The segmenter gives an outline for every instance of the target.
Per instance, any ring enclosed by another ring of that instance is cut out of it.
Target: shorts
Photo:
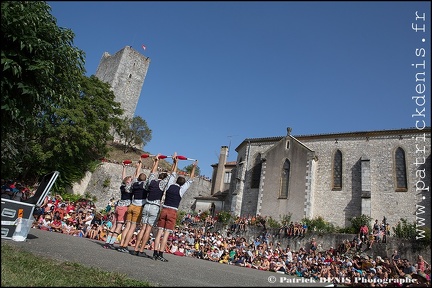
[[[136,224],[141,222],[143,206],[138,206],[131,204],[128,208],[126,216],[126,221],[128,221]]]
[[[128,208],[128,206],[117,206],[115,210],[115,218],[117,223],[124,223],[125,221],[125,216],[127,212]]]
[[[161,212],[157,225],[159,228],[163,228],[166,230],[174,230],[176,223],[177,214],[177,210],[175,209],[169,208],[163,207],[165,208],[162,208]]]
[[[141,222],[144,224],[147,224],[151,226],[155,226],[157,222],[160,209],[160,206],[155,204],[146,203],[143,208],[142,214],[142,218]]]

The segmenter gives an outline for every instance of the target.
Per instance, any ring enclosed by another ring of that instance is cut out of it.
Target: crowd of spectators
[[[17,201],[22,201],[28,199],[32,194],[30,187],[26,185],[19,182],[13,180],[9,180],[1,179],[1,198],[10,199]]]
[[[177,225],[175,231],[170,234],[165,253],[181,256],[189,257],[231,265],[260,270],[271,271],[288,275],[316,280],[317,282],[324,279],[329,282],[342,284],[348,286],[400,287],[404,283],[413,283],[420,286],[429,287],[431,270],[430,264],[426,262],[421,255],[412,262],[404,258],[396,251],[389,257],[372,257],[351,246],[351,241],[347,240],[336,248],[332,247],[325,249],[312,238],[308,247],[301,247],[298,251],[294,251],[288,246],[282,247],[280,242],[274,237],[268,233],[263,233],[250,242],[243,236],[233,234],[228,230],[225,235],[217,231],[211,232],[203,227],[199,228],[192,226],[181,228]],[[152,250],[152,240],[151,239],[145,248]]]
[[[282,236],[305,236],[308,228],[300,223],[291,223],[282,227],[276,235],[271,235],[266,228],[266,216],[237,217],[224,233],[213,229],[218,219],[209,214],[204,217],[199,214],[186,214],[181,222],[169,236],[165,253],[253,269],[268,271],[319,281],[324,281],[350,286],[398,287],[407,286],[430,287],[431,266],[420,255],[413,261],[404,258],[396,251],[389,257],[371,257],[366,254],[374,242],[382,242],[388,230],[385,224],[380,226],[377,219],[370,234],[363,226],[353,240],[346,239],[334,247],[325,250],[313,237],[307,246],[294,251],[288,246],[283,247],[278,240]],[[85,199],[77,201],[64,201],[60,195],[46,197],[43,204],[34,211],[35,220],[32,227],[38,229],[97,240],[104,241],[112,225],[113,199],[107,206],[104,213],[97,212],[93,202]],[[31,197],[31,189],[9,181],[2,184],[2,197],[12,199],[15,192],[22,191],[21,200]],[[263,227],[262,232],[252,242],[240,235],[247,231],[247,226],[252,224]],[[154,238],[152,233],[149,240],[145,245],[146,249],[153,250]],[[135,246],[138,227],[128,246]]]
[[[112,224],[112,212],[105,214],[104,215],[96,211],[96,207],[92,201],[85,199],[81,199],[77,201],[64,201],[60,195],[46,197],[41,207],[36,207],[33,215],[35,219],[32,228],[61,233],[73,236],[83,237],[98,240],[104,240]]]

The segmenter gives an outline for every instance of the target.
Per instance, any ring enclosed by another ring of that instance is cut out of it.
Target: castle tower
[[[150,59],[132,48],[131,46],[127,46],[113,55],[111,55],[107,52],[104,53],[97,69],[95,76],[100,80],[109,84],[115,96],[115,101],[121,103],[121,106],[124,111],[123,117],[132,118],[134,117],[137,105],[147,72],[150,63]]]

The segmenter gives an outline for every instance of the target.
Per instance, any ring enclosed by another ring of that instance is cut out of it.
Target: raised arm
[[[195,172],[198,161],[199,160],[195,160],[193,164],[192,170],[191,173],[190,178],[194,178],[195,176]]]
[[[122,166],[123,164],[122,175],[122,179],[121,177],[122,181],[125,179],[126,175],[126,166],[123,162]]]
[[[142,164],[141,158],[136,165],[136,168],[135,173],[133,177],[133,179],[137,179],[141,172]]]
[[[172,157],[173,161],[173,164],[171,168],[171,174],[176,173],[177,173],[178,163],[177,154],[175,151]]]
[[[154,158],[153,166],[151,172],[152,173],[156,173],[158,166],[160,158],[159,160],[159,158],[160,154],[157,154]]]

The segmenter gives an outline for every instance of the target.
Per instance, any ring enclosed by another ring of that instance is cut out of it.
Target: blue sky
[[[430,126],[430,3],[426,1],[388,2],[211,2],[140,2],[114,1],[100,2],[48,1],[58,26],[72,29],[75,34],[74,45],[85,52],[87,76],[94,75],[104,51],[113,54],[128,45],[151,59],[135,115],[144,118],[153,132],[151,141],[144,147],[145,151],[170,155],[174,152],[198,160],[202,175],[211,176],[211,165],[217,163],[221,146],[230,146],[229,161],[236,161],[235,148],[246,138],[286,136],[286,127],[292,127],[292,135],[302,135],[362,131],[398,129],[414,127],[416,118],[412,117],[418,107],[411,97],[416,95],[416,72],[427,72],[426,121]],[[412,30],[412,22],[426,25],[426,33]],[[422,47],[428,52],[424,58],[415,54]],[[410,65],[420,63],[427,62],[426,70]],[[426,21],[416,20],[416,10],[421,17],[426,12]],[[181,167],[192,163],[184,160]]]

